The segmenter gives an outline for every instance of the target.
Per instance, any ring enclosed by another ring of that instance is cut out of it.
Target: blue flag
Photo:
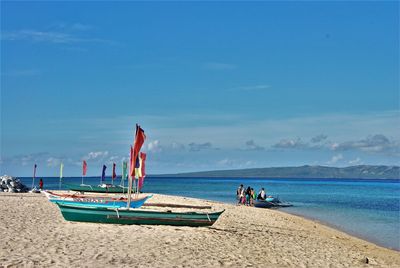
[[[103,166],[102,175],[101,180],[104,181],[105,179],[105,172],[107,167],[104,165]]]

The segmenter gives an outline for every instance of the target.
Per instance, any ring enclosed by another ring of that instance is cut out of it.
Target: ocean
[[[217,201],[232,204],[236,203],[236,189],[241,184],[252,187],[258,192],[261,187],[265,188],[268,195],[278,196],[282,201],[293,203],[293,207],[280,209],[284,211],[319,221],[335,228],[385,247],[400,250],[400,180],[371,180],[349,179],[259,179],[205,178],[147,177],[142,191],[147,192],[191,197]],[[59,178],[50,178],[44,178],[44,189],[59,189]],[[75,178],[64,178],[62,182],[81,184],[81,177]],[[85,178],[85,184],[99,184],[100,178]],[[32,178],[22,178],[23,183],[29,187],[32,183]],[[119,184],[120,180],[118,178],[115,182]]]

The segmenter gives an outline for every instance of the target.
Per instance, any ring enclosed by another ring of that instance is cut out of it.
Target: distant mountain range
[[[351,179],[400,179],[400,166],[383,166],[365,165],[351,166],[342,168],[321,166],[314,166],[304,165],[306,166],[292,167],[281,167],[259,168],[232,170],[222,170],[208,171],[184,173],[159,175],[153,175],[156,177],[165,177],[169,176],[178,177],[209,177],[256,178],[318,178],[322,179],[326,178]]]

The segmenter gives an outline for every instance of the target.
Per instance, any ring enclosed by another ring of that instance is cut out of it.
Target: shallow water
[[[283,201],[291,202],[294,206],[282,209],[287,212],[318,220],[349,233],[386,247],[400,250],[400,181],[392,180],[384,180],[306,179],[240,179],[218,178],[179,178],[173,177],[163,178],[147,177],[145,183],[143,191],[163,194],[176,195],[219,201],[227,203],[236,203],[235,195],[237,187],[241,184],[252,187],[257,191],[262,187],[266,188],[267,194],[277,196]],[[59,189],[59,178],[44,178],[45,189]],[[63,178],[64,183],[81,183],[81,178]],[[99,178],[85,178],[85,184],[99,184]],[[23,182],[29,187],[32,183],[32,178],[23,178]],[[117,180],[118,185],[121,180]]]

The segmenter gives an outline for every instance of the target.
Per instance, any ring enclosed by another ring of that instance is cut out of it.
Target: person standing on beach
[[[241,190],[240,198],[241,202],[241,204],[245,205],[246,200],[246,196],[245,189],[244,186]]]
[[[242,184],[238,187],[237,191],[236,195],[237,195],[238,204],[242,203],[241,202],[241,195],[243,187],[243,184]]]
[[[254,190],[252,187],[251,189],[250,204],[250,206],[253,206],[254,204],[254,200],[256,199],[256,195]]]
[[[41,178],[39,182],[39,186],[40,190],[43,190],[43,179]]]
[[[249,206],[251,201],[250,202],[251,196],[251,190],[250,186],[249,186],[246,191],[246,205]]]

